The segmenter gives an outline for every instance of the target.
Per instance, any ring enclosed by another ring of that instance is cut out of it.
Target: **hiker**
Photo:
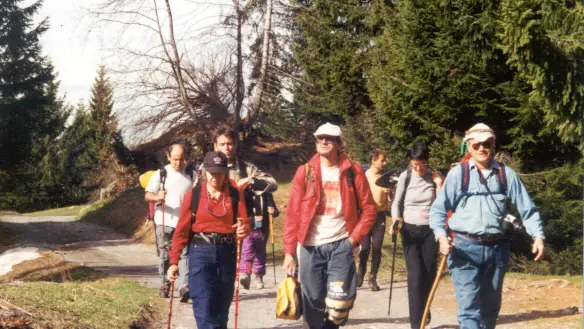
[[[375,291],[381,290],[377,283],[376,279],[381,260],[381,254],[386,225],[386,211],[388,210],[389,198],[389,189],[383,188],[375,184],[376,180],[382,176],[381,172],[386,164],[386,154],[378,150],[373,150],[370,155],[370,165],[365,174],[367,178],[376,207],[377,212],[374,224],[369,232],[360,242],[359,263],[357,278],[357,288],[362,286],[367,269],[367,263],[369,258],[370,250],[372,250],[371,268],[368,280],[368,286],[370,290]]]
[[[169,291],[170,285],[166,275],[169,265],[168,251],[172,243],[172,237],[178,221],[179,212],[185,193],[192,187],[192,176],[185,172],[185,148],[180,144],[172,144],[166,151],[166,155],[169,162],[162,170],[157,170],[152,176],[146,189],[145,198],[146,202],[156,202],[156,208],[154,216],[155,229],[159,260],[159,274],[161,275],[162,285],[159,292],[159,297],[168,298],[173,292]],[[188,302],[188,283],[186,277],[188,270],[186,251],[181,260],[180,265],[185,275],[179,279],[178,284],[180,297],[181,302]]]
[[[294,254],[299,243],[299,267],[304,321],[310,329],[337,328],[345,324],[356,297],[356,268],[352,252],[374,224],[376,209],[368,182],[362,169],[358,164],[352,163],[342,151],[343,144],[340,126],[327,123],[320,126],[315,133],[317,154],[310,159],[308,163],[300,166],[297,170],[291,185],[284,230],[284,251],[285,255],[283,266],[288,275],[293,275],[295,268]]]
[[[263,192],[274,193],[277,189],[277,184],[274,178],[270,175],[259,170],[255,165],[243,160],[237,156],[238,152],[238,140],[236,132],[233,129],[226,125],[222,125],[214,130],[213,135],[214,151],[221,152],[226,156],[229,170],[229,178],[237,182],[238,188],[243,189],[249,184],[253,184],[255,181],[260,180],[265,182]],[[197,183],[198,179],[195,178],[194,185]],[[204,169],[202,165],[200,169]]]
[[[234,181],[228,178],[227,158],[222,152],[209,152],[205,155],[203,163],[204,175],[202,181],[185,194],[174,236],[170,253],[170,267],[168,271],[168,279],[174,282],[184,271],[178,266],[182,251],[188,249],[189,264],[190,268],[188,279],[190,289],[189,295],[193,303],[193,311],[198,329],[227,329],[229,309],[233,298],[236,268],[236,247],[237,239],[243,239],[251,232],[242,190],[238,190]]]
[[[439,243],[439,250],[444,255],[449,255],[448,264],[458,304],[458,320],[462,329],[494,329],[500,309],[504,276],[509,264],[509,243],[504,237],[504,227],[506,219],[510,219],[511,203],[517,208],[527,232],[535,239],[532,249],[536,261],[544,257],[544,235],[539,212],[516,173],[509,167],[494,160],[493,156],[496,140],[494,131],[484,124],[479,123],[466,132],[464,139],[473,158],[451,169],[430,211],[430,225]],[[446,223],[453,236],[453,241],[449,242]],[[453,212],[447,223],[446,218],[448,210]]]
[[[402,236],[402,243],[406,265],[410,325],[412,329],[419,329],[427,300],[437,273],[437,266],[438,248],[433,231],[429,225],[429,213],[431,206],[443,184],[443,178],[440,172],[430,169],[427,164],[429,156],[428,146],[424,143],[418,143],[413,145],[410,151],[410,163],[407,170],[400,174],[397,185],[391,213],[393,222],[389,230],[391,234],[395,234],[396,222],[403,223],[400,232]],[[429,315],[426,325],[431,317]]]
[[[256,289],[263,289],[264,285],[263,281],[263,277],[266,273],[267,254],[266,250],[268,239],[270,232],[270,213],[274,219],[279,216],[279,211],[276,206],[272,194],[267,192],[263,192],[264,187],[260,185],[263,181],[257,181],[244,191],[245,199],[251,198],[253,206],[253,217],[251,220],[252,231],[250,235],[243,240],[240,267],[240,272],[244,275],[239,281],[245,289],[249,289],[252,272],[255,276]]]

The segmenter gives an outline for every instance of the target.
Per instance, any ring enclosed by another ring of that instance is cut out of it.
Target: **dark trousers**
[[[340,325],[344,325],[348,318],[349,312],[352,308],[356,293],[356,268],[352,253],[352,247],[347,238],[322,245],[301,247],[299,257],[299,267],[302,292],[303,313],[305,324],[309,329],[336,328]]]
[[[401,230],[404,253],[407,271],[407,281],[409,305],[410,323],[412,329],[419,329],[421,322],[426,302],[437,273],[437,260],[438,246],[433,232],[428,225],[416,225],[404,223]]]
[[[382,248],[386,227],[386,217],[384,212],[378,212],[376,218],[375,222],[368,234],[360,241],[359,264],[359,275],[364,276],[367,270],[367,264],[371,248],[372,252],[371,269],[370,274],[375,277],[376,277],[380,265]]]
[[[192,300],[193,310],[198,329],[227,329],[229,309],[234,295],[236,251],[235,245],[229,244],[222,245],[202,244],[195,245],[191,244],[188,251],[189,259],[189,276],[188,280],[189,290],[189,296]]]

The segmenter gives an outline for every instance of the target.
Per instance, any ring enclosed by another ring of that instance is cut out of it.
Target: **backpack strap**
[[[347,182],[349,187],[353,187],[356,203],[357,208],[356,208],[358,213],[360,212],[359,207],[359,201],[356,189],[354,182],[355,175],[353,169],[352,164],[351,162],[351,167],[348,168],[347,178]]]
[[[246,163],[239,158],[236,159],[239,169],[240,175],[240,179],[247,178],[248,176]]]
[[[239,191],[236,187],[232,186],[231,183],[228,183],[229,187],[231,201],[232,205],[233,217],[233,224],[237,224],[238,211],[239,197],[240,196]]]
[[[401,201],[400,212],[402,214],[402,218],[404,216],[405,198],[407,190],[408,187],[411,180],[412,172],[412,168],[409,164],[406,170],[406,176],[405,180],[404,191],[402,195]]]
[[[461,179],[461,193],[453,205],[453,211],[455,211],[459,203],[463,198],[467,198],[471,196],[479,195],[483,195],[502,194],[507,198],[507,192],[508,188],[505,170],[505,164],[498,162],[500,168],[496,176],[497,181],[499,184],[499,192],[491,192],[490,190],[487,192],[469,192],[470,170],[470,166],[468,162],[462,162],[461,165],[462,172]],[[508,200],[510,206],[511,206],[509,198]]]
[[[313,196],[315,193],[315,185],[314,187],[315,180],[313,174],[313,168],[306,163],[305,164],[305,194],[310,182],[312,182],[312,188]]]

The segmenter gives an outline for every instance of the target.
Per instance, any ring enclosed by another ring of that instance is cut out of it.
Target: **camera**
[[[523,230],[524,228],[521,220],[514,216],[510,214],[506,214],[502,219],[502,231],[505,232],[519,232]]]

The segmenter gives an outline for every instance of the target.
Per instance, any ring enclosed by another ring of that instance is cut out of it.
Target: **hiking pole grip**
[[[273,220],[273,216],[270,212],[269,216],[270,222],[270,232],[272,248],[273,267],[274,275],[274,285],[278,284],[277,283],[276,278],[276,269],[275,252],[274,237]]]
[[[445,268],[446,261],[448,256],[442,254],[440,260],[439,266],[436,277],[431,290],[428,297],[424,311],[420,327],[420,329],[424,329],[426,321],[430,308],[432,302],[438,286]]]

